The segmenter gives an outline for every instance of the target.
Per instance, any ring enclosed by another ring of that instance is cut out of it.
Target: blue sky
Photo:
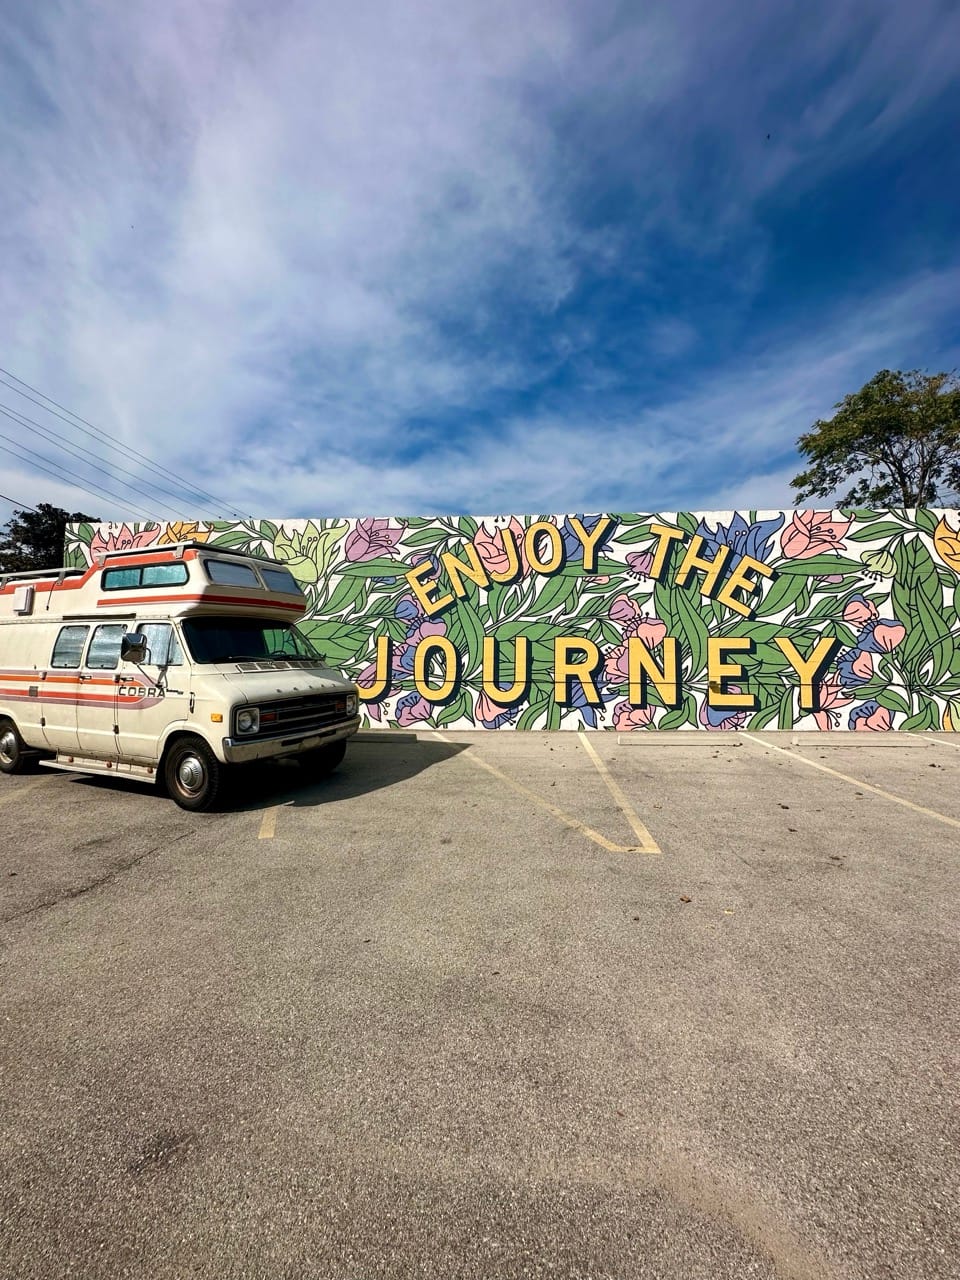
[[[0,364],[135,450],[226,501],[218,508],[185,495],[165,505],[123,487],[139,460],[110,455],[128,474],[70,457],[30,425],[0,417],[0,493],[24,502],[51,501],[111,519],[145,510],[203,516],[228,508],[270,516],[761,507],[790,506],[796,437],[881,367],[942,369],[960,365],[960,76],[960,7],[941,3],[590,3],[315,3],[25,4],[0,0]],[[4,451],[11,439],[130,502],[94,497]],[[0,385],[0,405],[64,435],[81,453],[92,441]]]

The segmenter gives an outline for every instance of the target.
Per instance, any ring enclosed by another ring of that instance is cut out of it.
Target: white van
[[[295,756],[317,774],[327,773],[342,761],[347,740],[359,727],[357,687],[329,668],[296,624],[306,611],[306,601],[295,579],[280,562],[246,556],[195,541],[173,545],[104,553],[88,568],[0,576],[0,772],[15,773],[32,760],[57,768],[161,782],[181,808],[204,811],[214,805],[229,765]]]

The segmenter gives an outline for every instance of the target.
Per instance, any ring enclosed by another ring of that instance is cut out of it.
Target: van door
[[[160,744],[166,729],[173,721],[187,721],[189,708],[189,669],[185,663],[183,650],[174,627],[170,622],[143,621],[134,628],[147,639],[147,657],[145,662],[137,666],[122,664],[118,682],[118,703],[117,716],[119,752],[123,760],[136,763],[155,764],[159,761]]]
[[[78,707],[84,683],[81,679],[82,656],[90,629],[88,624],[69,624],[61,627],[55,639],[49,669],[44,674],[38,693],[42,701],[43,733],[47,744],[51,749],[68,753],[79,751],[78,728]]]
[[[88,644],[83,668],[80,673],[80,694],[78,704],[78,736],[80,753],[100,759],[118,759],[118,749],[116,725],[118,693],[117,673],[120,662],[121,639],[127,628],[127,623],[102,623],[94,626]]]

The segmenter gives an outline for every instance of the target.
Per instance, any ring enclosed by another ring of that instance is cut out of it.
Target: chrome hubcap
[[[17,757],[17,740],[15,734],[9,728],[0,733],[0,759],[9,764],[14,762]]]
[[[178,766],[177,775],[178,781],[185,791],[195,793],[202,788],[205,778],[205,772],[202,762],[195,756],[190,755],[185,757]]]

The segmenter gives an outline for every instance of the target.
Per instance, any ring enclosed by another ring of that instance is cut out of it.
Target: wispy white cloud
[[[617,5],[416,2],[405,6],[287,3],[256,8],[182,0],[166,6],[124,5],[105,24],[94,8],[51,4],[13,14],[0,84],[0,245],[9,268],[0,274],[0,362],[172,469],[246,510],[291,514],[683,504],[757,485],[753,506],[783,500],[783,453],[812,419],[881,363],[909,363],[920,349],[939,355],[936,327],[955,307],[957,272],[951,264],[825,315],[822,333],[780,332],[720,369],[696,366],[710,329],[642,290],[644,266],[668,243],[691,259],[722,256],[734,226],[748,228],[726,288],[747,306],[763,280],[768,247],[754,207],[780,186],[818,183],[856,147],[876,148],[948,85],[951,17],[935,5],[825,8],[820,16],[743,2],[734,21],[699,3],[653,8],[627,23]],[[608,335],[571,302],[594,284],[630,275],[644,303],[636,334],[653,366],[689,359],[682,381],[635,393],[603,357]],[[80,498],[0,456],[0,491],[74,507]],[[689,198],[714,155],[725,168],[709,177],[710,207]],[[631,191],[629,215],[600,214],[591,203]],[[573,367],[577,386],[557,389]]]

